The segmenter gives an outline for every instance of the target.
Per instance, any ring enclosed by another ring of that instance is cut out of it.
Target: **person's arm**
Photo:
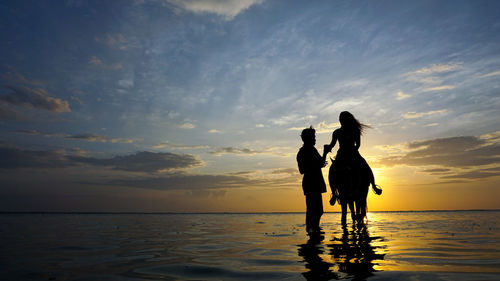
[[[338,136],[338,129],[336,130],[332,133],[332,139],[331,143],[328,146],[328,152],[332,152],[331,151],[334,147],[336,144],[338,138],[337,134]],[[326,144],[325,147],[326,148],[327,148]],[[327,154],[325,153],[324,153],[325,155]]]
[[[326,158],[327,154],[331,151],[336,144],[337,140],[337,130],[335,130],[332,134],[332,140],[330,144],[328,144],[324,145],[324,148],[322,158],[323,167],[325,167],[327,165]]]
[[[297,159],[298,167],[300,174],[304,174],[306,171],[307,169],[305,164],[304,166],[304,157],[302,149],[301,149],[297,155]]]
[[[324,164],[323,168],[325,166],[326,166],[327,163],[324,161],[326,161],[326,157],[327,155],[331,150],[331,149],[330,145],[326,145],[328,144],[324,145],[324,148],[322,157],[322,161]]]

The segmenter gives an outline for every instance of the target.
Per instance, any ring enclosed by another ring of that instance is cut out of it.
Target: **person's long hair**
[[[351,113],[347,111],[344,111],[340,113],[339,120],[341,124],[341,128],[342,127],[350,131],[352,131],[360,135],[362,135],[364,130],[367,128],[371,128],[370,126],[362,123],[355,118]]]

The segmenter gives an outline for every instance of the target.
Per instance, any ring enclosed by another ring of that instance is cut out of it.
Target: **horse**
[[[329,202],[333,206],[337,200],[342,210],[341,224],[346,225],[347,207],[350,209],[353,223],[363,224],[364,223],[367,211],[367,197],[369,188],[373,174],[368,164],[362,165],[357,169],[347,166],[335,165],[335,160],[331,159],[332,163],[329,170],[328,180],[332,191],[332,197]],[[376,187],[372,186],[373,190],[377,195],[381,194],[382,190]]]

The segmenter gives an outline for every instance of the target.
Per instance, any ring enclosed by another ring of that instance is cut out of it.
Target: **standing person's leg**
[[[306,226],[306,232],[310,232],[312,228],[313,224],[312,220],[313,216],[313,208],[312,210],[313,205],[314,205],[312,201],[313,201],[310,194],[306,194],[305,196],[306,202],[306,222],[305,220]]]
[[[311,214],[311,226],[314,231],[319,231],[320,229],[319,224],[320,226],[320,220],[323,213],[322,193],[315,193],[310,195],[310,201],[309,199]]]
[[[341,223],[342,225],[346,225],[347,208],[347,202],[343,199],[342,198],[340,202],[341,208],[341,212],[342,210],[341,217]]]
[[[321,216],[322,216],[324,212],[323,207],[322,197],[322,193],[318,193],[317,195],[316,202],[316,216],[315,227],[319,232],[320,228],[320,224]]]

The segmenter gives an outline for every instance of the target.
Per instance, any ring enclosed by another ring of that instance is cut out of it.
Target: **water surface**
[[[460,211],[456,212],[391,212],[369,213],[369,223],[364,227],[341,227],[339,213],[325,214],[322,221],[323,234],[310,237],[304,231],[305,214],[0,214],[0,280],[7,280],[334,280],[338,279],[375,280],[500,280],[500,211]]]

